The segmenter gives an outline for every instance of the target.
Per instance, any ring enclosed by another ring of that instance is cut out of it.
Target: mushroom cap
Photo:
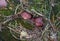
[[[36,23],[34,24],[38,27],[42,27],[43,25],[43,23],[41,21],[40,23]]]
[[[0,7],[6,7],[7,6],[7,2],[4,0],[0,0]]]
[[[39,26],[42,27],[43,25],[43,21],[41,17],[37,18],[35,20],[35,25],[39,27]]]
[[[26,12],[22,12],[21,15],[23,19],[30,19],[31,17],[31,15],[30,14]]]
[[[35,22],[39,22],[37,23],[42,22],[42,18],[40,17],[39,17],[35,19]]]

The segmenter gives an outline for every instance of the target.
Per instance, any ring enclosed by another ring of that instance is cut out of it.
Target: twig
[[[45,15],[43,15],[40,13],[39,13],[33,9],[30,10],[33,12],[34,12],[39,15],[43,17]]]
[[[8,19],[1,24],[4,24],[12,20],[12,18],[10,18]]]
[[[21,40],[15,36],[11,30],[10,31],[11,35],[16,39]]]
[[[45,28],[42,32],[42,37],[44,33],[48,30],[49,26],[49,24],[47,24]]]
[[[14,29],[8,26],[6,27],[18,34],[21,34],[18,32]]]
[[[16,6],[15,13],[13,14],[17,14],[17,11],[19,7],[20,6],[22,5],[20,4]]]

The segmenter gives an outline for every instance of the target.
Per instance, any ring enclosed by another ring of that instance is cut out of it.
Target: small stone
[[[21,32],[21,36],[27,36],[28,35],[27,32],[23,31]]]

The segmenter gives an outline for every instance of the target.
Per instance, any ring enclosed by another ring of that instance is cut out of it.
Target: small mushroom
[[[22,12],[21,15],[23,19],[30,19],[31,18],[31,14],[30,14],[27,12]]]
[[[7,6],[7,2],[4,0],[0,0],[0,7],[6,7]]]
[[[36,18],[35,21],[35,25],[38,27],[42,27],[43,26],[43,22],[42,18],[38,17],[40,18]]]

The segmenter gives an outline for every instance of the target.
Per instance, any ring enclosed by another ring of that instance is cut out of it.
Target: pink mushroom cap
[[[4,0],[0,0],[0,7],[6,7],[7,6],[7,2]]]
[[[32,16],[28,13],[26,12],[22,12],[24,13],[21,13],[22,18],[25,19],[30,19],[31,17]]]

